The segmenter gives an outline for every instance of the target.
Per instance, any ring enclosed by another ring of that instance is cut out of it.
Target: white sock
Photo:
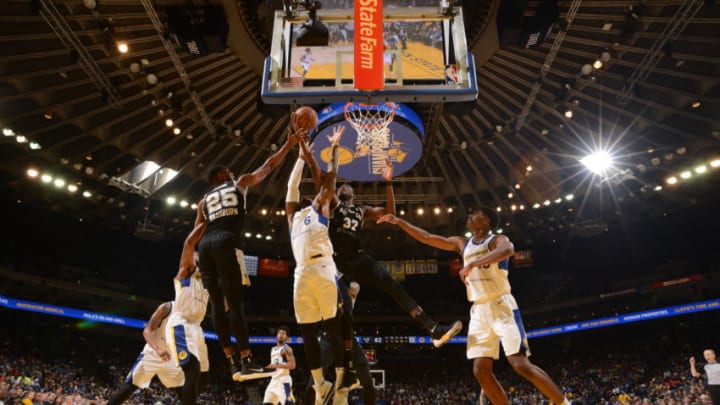
[[[323,368],[316,368],[318,369],[313,369],[312,368],[311,373],[314,383],[317,387],[320,387],[325,380],[323,376],[322,369]]]

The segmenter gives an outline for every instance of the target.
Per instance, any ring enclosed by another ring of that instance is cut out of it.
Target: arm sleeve
[[[299,202],[299,185],[302,173],[304,166],[304,162],[302,159],[298,159],[295,164],[291,172],[288,182],[288,188],[286,198],[286,202]]]

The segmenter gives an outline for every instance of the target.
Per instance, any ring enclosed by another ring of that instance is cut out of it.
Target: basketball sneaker
[[[262,378],[265,378],[271,376],[275,370],[270,369],[266,369],[262,366],[256,363],[251,356],[241,358],[240,364],[241,362],[240,373],[233,372],[233,380],[240,382]],[[231,371],[233,366],[231,365]]]
[[[313,385],[315,392],[315,405],[330,405],[331,394],[333,393],[333,383],[329,381],[325,380],[320,386]]]
[[[431,337],[434,347],[438,348],[442,346],[453,337],[459,333],[462,329],[462,321],[456,321],[449,325],[440,325],[439,323],[434,326],[431,332]]]

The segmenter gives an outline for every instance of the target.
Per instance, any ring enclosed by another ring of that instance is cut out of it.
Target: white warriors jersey
[[[169,312],[167,316],[162,319],[159,327],[151,333],[155,336],[159,347],[166,351],[170,351],[165,337],[165,332],[169,317]],[[148,343],[146,343],[143,349],[143,353],[150,356],[157,357],[156,353]],[[171,309],[174,304],[174,302],[171,302]]]
[[[472,302],[479,303],[484,303],[511,292],[511,288],[508,279],[508,261],[507,257],[499,262],[472,268],[467,278],[468,284],[466,285],[467,299]],[[463,251],[463,259],[464,263],[468,263],[479,257],[489,253],[489,246],[496,235],[488,235],[485,239],[479,242],[475,242],[472,238],[469,239]]]
[[[312,205],[310,205],[295,213],[292,219],[290,231],[292,250],[296,261],[299,266],[305,265],[310,260],[322,257],[329,258],[333,256],[333,247],[329,237],[329,233],[328,229],[329,219],[317,212]]]
[[[174,280],[175,292],[175,298],[172,312],[180,314],[187,322],[200,324],[205,317],[209,296],[208,292],[204,287],[202,283],[199,271],[195,271],[192,275],[184,279],[178,280]]]
[[[283,352],[288,346],[284,344],[280,346],[274,346],[271,350],[271,355],[270,364],[284,364],[288,362],[283,353]],[[281,380],[281,382],[291,382],[290,369],[279,368],[273,373],[272,378],[277,380]]]

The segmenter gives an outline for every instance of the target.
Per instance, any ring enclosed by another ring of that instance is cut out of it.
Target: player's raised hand
[[[690,357],[689,361],[692,366],[694,366],[696,363],[696,361],[694,357],[695,356],[691,357]]]
[[[387,156],[385,159],[385,167],[382,168],[381,171],[382,178],[387,182],[393,181],[392,180],[393,176],[394,168],[389,158]]]
[[[294,145],[300,142],[305,142],[307,139],[307,135],[308,131],[302,128],[294,128],[288,127],[288,141],[287,141],[290,145]]]
[[[331,145],[335,145],[339,144],[340,141],[345,130],[345,126],[343,125],[337,125],[333,127],[333,134],[330,136],[328,136],[328,139],[331,144]]]
[[[308,162],[313,152],[313,144],[305,141],[300,143],[300,149],[299,158],[306,162]]]
[[[398,223],[400,219],[394,215],[392,214],[387,214],[383,215],[377,219],[376,223],[383,223],[388,222],[386,223],[396,224]]]

